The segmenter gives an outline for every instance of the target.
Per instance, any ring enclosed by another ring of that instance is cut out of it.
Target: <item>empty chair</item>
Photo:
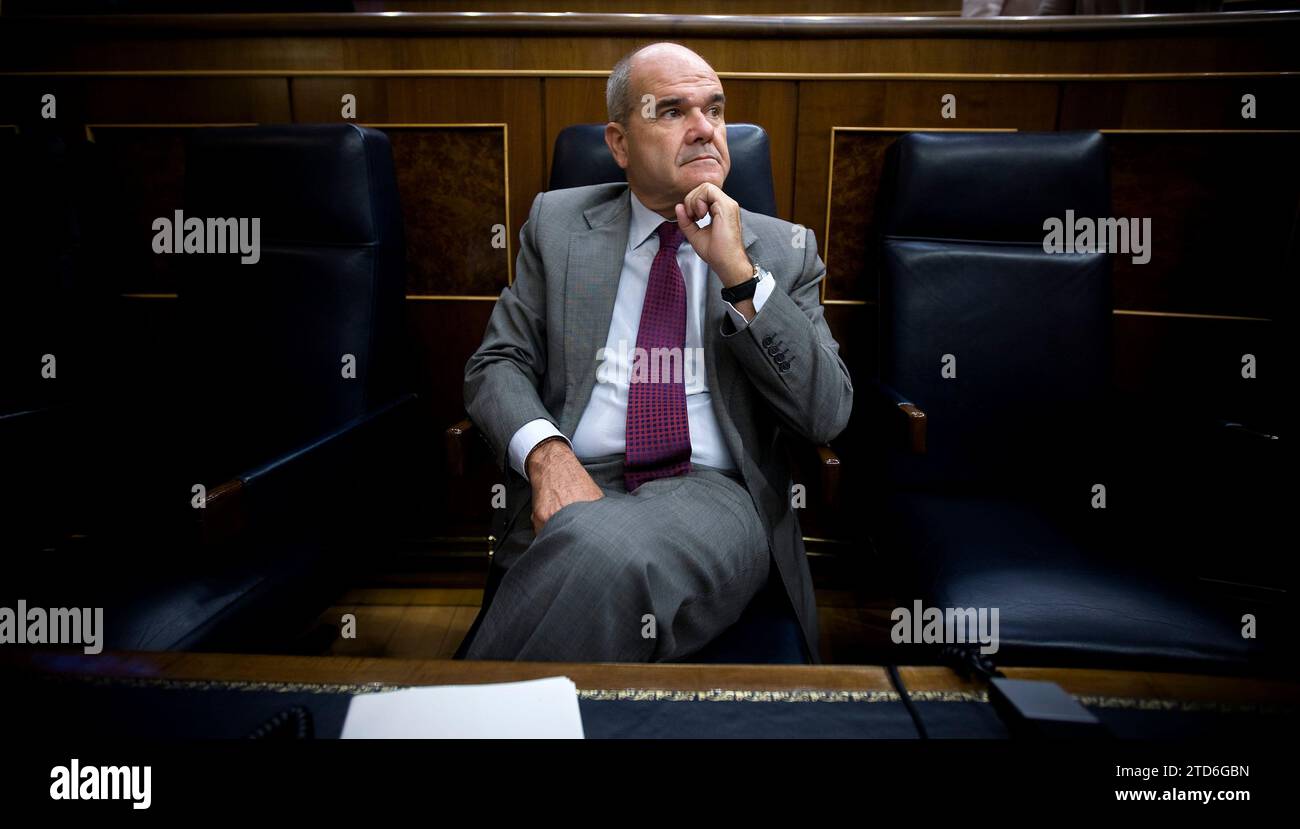
[[[998,609],[1000,646],[994,659],[1007,664],[1097,665],[1214,670],[1242,669],[1259,649],[1241,634],[1243,607],[1211,594],[1166,556],[1160,515],[1151,508],[1155,491],[1171,484],[1139,468],[1145,448],[1157,444],[1170,426],[1120,406],[1111,391],[1111,305],[1109,253],[1048,253],[1043,246],[1048,218],[1110,216],[1106,147],[1101,134],[916,134],[905,135],[891,148],[881,197],[879,407],[889,447],[883,457],[882,491],[873,520],[874,535],[884,559],[897,565],[906,606]]]
[[[183,216],[194,221],[207,251],[181,254],[175,338],[155,341],[119,369],[133,381],[101,384],[116,395],[87,402],[73,436],[85,450],[65,497],[91,500],[96,506],[76,551],[63,551],[54,570],[25,582],[53,605],[104,605],[107,647],[127,649],[275,648],[294,636],[334,598],[346,565],[364,555],[364,546],[348,541],[370,523],[401,466],[404,419],[412,396],[401,392],[405,244],[390,147],[383,133],[350,125],[196,129],[188,138]],[[244,255],[234,247],[255,241],[256,252]],[[222,232],[227,253],[210,252]]]

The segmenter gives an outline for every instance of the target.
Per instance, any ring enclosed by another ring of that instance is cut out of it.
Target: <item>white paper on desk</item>
[[[584,739],[575,683],[566,677],[558,676],[528,681],[474,685],[433,686],[357,695],[351,700],[341,734],[343,739],[442,738],[509,738]]]

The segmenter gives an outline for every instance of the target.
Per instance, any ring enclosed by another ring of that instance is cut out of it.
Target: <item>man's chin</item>
[[[689,192],[703,183],[711,183],[721,188],[725,180],[725,176],[720,169],[703,170],[696,172],[692,175],[688,175],[686,183],[685,192]],[[714,165],[706,165],[712,167]]]

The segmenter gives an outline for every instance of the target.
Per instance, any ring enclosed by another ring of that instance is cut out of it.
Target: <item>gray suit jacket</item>
[[[799,619],[810,654],[819,662],[817,608],[799,523],[791,504],[791,475],[783,443],[788,432],[819,445],[836,437],[849,421],[853,394],[850,377],[823,316],[818,287],[826,272],[810,229],[798,248],[792,223],[742,209],[743,242],[750,259],[773,273],[777,286],[748,327],[738,332],[727,315],[716,276],[710,278],[703,344],[712,403],[723,435],[762,520],[776,565]],[[509,466],[506,447],[522,425],[537,418],[549,420],[570,440],[593,390],[600,351],[606,344],[630,226],[630,189],[623,182],[539,193],[521,232],[514,284],[503,291],[493,311],[482,344],[466,365],[464,397],[468,414],[486,436],[507,479],[507,504],[493,530],[499,539],[531,498],[530,485]],[[777,343],[789,365],[784,372],[766,348]]]

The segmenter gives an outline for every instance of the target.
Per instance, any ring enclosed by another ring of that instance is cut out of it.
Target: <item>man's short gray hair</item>
[[[637,49],[629,53],[619,60],[612,70],[607,83],[606,96],[608,120],[618,122],[626,128],[633,106],[630,78],[631,80],[632,59],[641,49]]]

